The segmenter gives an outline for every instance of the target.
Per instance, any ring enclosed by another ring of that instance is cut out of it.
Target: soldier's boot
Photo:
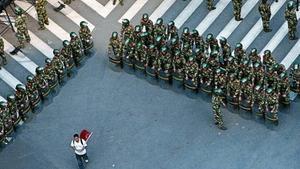
[[[2,61],[4,66],[5,65],[7,64],[7,60],[5,56],[6,55],[1,55]]]
[[[209,7],[208,5],[208,10],[211,11],[215,9],[216,9],[216,7],[211,5]]]
[[[113,0],[113,5],[115,5],[117,0]]]
[[[43,21],[39,21],[39,23],[40,27],[37,29],[41,30],[44,30],[45,29],[44,22]]]
[[[291,31],[291,35],[289,39],[292,40],[296,40],[297,38],[295,34],[295,31]]]
[[[121,0],[119,1],[121,6],[125,5],[123,4],[123,0]]]
[[[25,34],[25,38],[28,43],[32,40],[31,39],[28,33],[28,29],[27,32]]]
[[[269,26],[268,22],[267,24],[266,22],[264,25],[263,23],[263,28],[264,32],[271,32],[272,30]]]

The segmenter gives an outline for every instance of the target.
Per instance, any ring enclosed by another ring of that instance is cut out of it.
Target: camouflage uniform
[[[27,94],[26,87],[20,84],[19,83],[16,87],[16,91],[15,94],[17,105],[19,112],[20,115],[23,120],[24,120],[28,117],[26,115],[30,109],[30,102]]]
[[[4,125],[5,132],[5,136],[6,135],[10,134],[13,130],[13,126],[14,126],[10,112],[11,111],[9,111],[7,106],[8,106],[6,102],[1,101],[0,104],[0,118],[1,118]]]
[[[280,80],[279,78],[279,85],[278,83],[280,98],[283,104],[288,104],[290,103],[290,99],[289,95],[290,91],[290,86],[288,77],[286,73],[284,72],[279,75]]]
[[[240,88],[240,81],[237,77],[237,74],[235,73],[231,73],[228,78],[228,82],[226,86],[227,99],[229,102],[230,103],[237,106],[239,104]]]
[[[255,101],[258,105],[258,112],[256,112],[256,114],[257,116],[265,118],[266,108],[266,94],[264,89],[262,85],[256,85],[254,88],[254,99]]]
[[[166,37],[164,37],[166,32],[166,28],[164,24],[163,25],[163,20],[162,18],[158,18],[154,26],[153,31],[153,35],[155,39],[160,36],[161,37],[164,39]]]
[[[144,29],[145,26],[145,30],[141,30],[144,32],[152,32],[153,30],[153,23],[149,18],[148,14],[146,12],[144,15],[143,13],[143,18],[141,19],[140,24]]]
[[[40,99],[39,91],[38,91],[36,82],[34,76],[30,75],[26,77],[27,81],[26,88],[28,95],[31,105],[31,108],[34,109],[38,103],[39,103],[41,98]]]
[[[61,0],[65,3],[64,4],[70,5],[68,4],[71,4],[72,1],[75,1],[73,0]]]
[[[198,67],[199,69],[197,62],[195,62],[193,56],[190,56],[188,61],[186,62],[184,70],[185,72],[185,80],[191,80],[191,82],[192,82],[194,86],[198,86]]]
[[[124,19],[122,22],[122,26],[120,38],[121,38],[123,45],[127,39],[132,37],[133,32],[134,30],[132,25],[130,25],[130,23],[128,19]]]
[[[262,4],[261,2],[259,6],[259,11],[262,18],[263,25],[263,29],[265,32],[269,32],[273,30],[271,28],[270,30],[269,22],[270,24],[271,13],[270,4],[267,3],[267,0],[262,0]]]
[[[242,0],[232,0],[234,11],[235,20],[238,21],[243,20],[243,18],[241,18],[241,12],[242,4]]]
[[[288,28],[289,32],[288,30],[289,39],[294,40],[296,39],[296,33],[297,29],[296,31],[298,21],[297,19],[294,3],[293,1],[290,1],[288,4],[287,8],[285,12],[285,19],[287,20],[288,24]]]
[[[13,123],[15,126],[20,122],[21,118],[19,114],[19,112],[17,106],[15,95],[9,95],[7,98],[8,110],[10,113]]]
[[[214,5],[214,0],[207,0],[207,9],[210,11],[215,9],[216,7]]]
[[[226,130],[226,126],[225,128],[221,112],[221,104],[225,105],[222,100],[221,96],[219,96],[223,93],[222,92],[220,89],[216,89],[213,94],[212,97],[212,109],[213,109],[215,125],[217,125],[218,128],[224,130]]]
[[[17,29],[16,36],[17,36],[20,47],[23,48],[25,47],[25,43],[24,45],[25,39],[28,42],[30,42],[31,39],[28,33],[28,31],[26,21],[26,17],[23,13],[22,9],[18,7],[16,7],[16,14],[17,16],[15,20],[15,26]]]
[[[241,79],[241,90],[239,98],[240,107],[247,110],[251,111],[253,107],[254,102],[252,101],[254,100],[253,97],[253,84],[249,78],[245,77],[246,78]],[[246,104],[241,104],[244,102]]]
[[[0,64],[0,70],[2,66],[7,64],[7,60],[4,52],[4,42],[2,37],[0,37],[0,56],[2,60],[2,62]]]
[[[290,72],[291,82],[291,90],[297,93],[300,93],[300,64],[293,64],[293,65]]]
[[[74,66],[74,60],[72,55],[72,51],[70,46],[70,42],[66,40],[63,41],[63,46],[60,51],[61,57],[65,58],[64,59],[64,66],[66,67],[67,71],[67,75],[70,76],[71,70]]]
[[[83,51],[84,53],[82,43],[80,39],[75,32],[71,32],[70,35],[71,38],[70,43],[71,48],[73,57],[75,62],[75,65],[78,66],[79,66],[84,54],[83,55]]]
[[[157,70],[158,66],[158,59],[157,55],[158,56],[157,52],[158,52],[153,44],[151,44],[150,46],[149,44],[149,49],[146,56],[146,66],[151,68],[152,69]]]
[[[184,70],[185,64],[186,62],[183,56],[182,54],[181,56],[180,50],[176,50],[174,53],[173,62],[172,61],[173,67],[173,72],[177,73],[178,74],[182,74]]]
[[[61,84],[65,76],[65,72],[64,59],[61,55],[59,50],[58,49],[54,49],[53,52],[54,56],[52,60],[52,63],[53,67],[56,72],[58,76],[59,81]]]
[[[57,72],[56,73],[55,67],[52,59],[52,62],[51,59],[47,58],[46,60],[45,58],[45,62],[46,64],[44,70],[44,77],[45,79],[48,83],[50,89],[55,89],[58,85],[59,84]]]
[[[87,24],[87,22],[83,21],[81,21],[80,24],[79,36],[82,43],[83,48],[85,52],[89,52],[87,51],[93,47],[92,35],[90,30]]]
[[[227,39],[223,37],[220,38],[221,53],[220,58],[221,56],[220,60],[220,64],[223,68],[227,68],[225,67],[227,66],[229,57],[231,57],[231,48],[229,44],[227,43]]]
[[[167,36],[167,40],[173,39],[174,38],[178,39],[178,30],[176,26],[175,25],[174,21],[171,21],[168,23],[166,35]]]
[[[277,125],[278,121],[278,105],[279,107],[278,98],[278,93],[271,88],[269,88],[267,89],[266,100],[267,112],[266,119],[271,120],[269,121],[276,123]]]
[[[200,49],[200,51],[198,52],[204,53],[207,48],[207,45],[202,36],[201,37],[196,29],[194,29],[191,34],[191,38],[192,42],[191,41],[192,47],[192,48],[194,47]]]
[[[43,67],[37,67],[36,70],[36,74],[35,78],[36,80],[37,88],[39,91],[39,92],[43,99],[45,99],[49,94],[51,90],[50,89],[48,81],[48,78]]]
[[[123,0],[119,0],[120,5],[123,6],[124,4],[123,5]],[[113,0],[113,5],[115,5],[117,1],[118,0]]]
[[[181,35],[181,40],[183,44],[183,45],[187,45],[186,44],[190,46],[191,46],[191,44],[192,40],[191,35],[189,31],[189,28],[187,27],[186,26],[183,30],[182,34]]]
[[[162,48],[159,54],[158,65],[158,71],[162,70],[163,71],[166,73],[170,73],[170,71],[172,68],[172,59],[170,53],[168,52],[166,47],[165,46],[163,47]]]
[[[118,37],[118,33],[117,32],[113,32],[109,42],[108,49],[109,55],[112,54],[117,58],[121,58],[122,56],[122,46],[121,41]]]
[[[226,70],[222,68],[217,68],[215,72],[214,79],[214,88],[216,88],[220,89],[225,92],[226,92],[226,86],[227,80],[226,75],[227,77]]]
[[[48,25],[49,25],[48,15],[47,14],[46,7],[47,1],[43,0],[36,0],[36,2],[35,6],[38,18],[38,22],[40,26],[41,27],[38,29],[43,30],[45,29],[45,24]]]

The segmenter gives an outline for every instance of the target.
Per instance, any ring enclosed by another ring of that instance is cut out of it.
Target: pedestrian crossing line
[[[116,5],[113,5],[112,1],[110,1],[104,6],[101,4],[96,0],[80,0],[92,9],[101,16],[105,18],[110,14],[113,9],[117,6],[119,2],[116,3]]]
[[[288,24],[286,20],[284,23],[279,29],[276,33],[268,43],[262,50],[260,53],[260,55],[263,55],[263,52],[266,50],[270,50],[271,52],[276,49],[276,48],[288,33]],[[300,11],[297,11],[297,20],[299,20],[300,16]]]
[[[0,70],[0,78],[11,87],[15,90],[15,87],[19,84],[23,84],[10,73],[5,69],[2,67]]]
[[[23,54],[21,52],[17,52],[19,53],[15,55],[10,54],[10,51],[14,50],[15,47],[6,40],[3,37],[4,44],[4,48],[5,52],[9,55],[21,65],[26,69],[33,74],[35,74],[35,70],[38,65],[37,65],[27,57]]]
[[[216,5],[216,9],[209,12],[206,16],[196,28],[198,31],[200,36],[201,35],[209,28],[209,27],[222,12],[228,5],[231,1],[232,0],[220,0]]]
[[[235,17],[233,17],[220,33],[217,35],[217,39],[220,39],[221,36],[227,38],[231,35],[234,30],[238,27],[241,22],[242,21],[237,21],[236,22]],[[241,13],[241,17],[245,18],[255,6],[259,1],[260,0],[249,0],[242,6]]]
[[[50,46],[43,41],[37,36],[32,32],[29,29],[28,31],[29,35],[31,38],[30,44],[33,46],[47,57],[51,59],[52,58],[53,58],[52,52],[53,50]],[[12,17],[10,18],[13,20],[16,18]],[[1,21],[3,21],[3,18],[0,18]],[[13,24],[14,29],[16,30],[15,26]],[[7,25],[9,24],[7,23],[6,23]]]
[[[119,21],[117,22],[122,23],[122,20],[125,19],[131,20],[141,9],[149,0],[137,0],[127,11],[119,20]]]
[[[281,62],[281,64],[283,64],[286,68],[287,70],[300,54],[300,40],[297,40],[297,42],[289,52],[286,56]]]
[[[149,18],[150,18],[150,20],[154,21],[154,22],[159,18],[163,16],[166,12],[176,1],[177,0],[163,0],[162,2],[155,10],[151,15]]]
[[[0,101],[2,101],[7,102],[5,98],[1,96],[0,97]]]
[[[69,34],[68,32],[67,32],[53,21],[49,18],[49,25],[45,25],[45,27],[60,39],[62,40],[66,40],[70,39]],[[30,16],[36,20],[38,20],[37,14],[35,9],[34,8],[30,3],[22,1],[15,1],[15,4],[20,7],[24,10],[28,9],[27,12]]]
[[[262,21],[261,17],[256,23],[246,35],[241,41],[242,44],[244,49],[247,49],[256,38],[263,29]],[[271,6],[271,15],[270,21],[280,9],[285,3],[285,1],[281,1],[277,2],[273,2]]]
[[[89,27],[92,32],[95,27],[95,26],[84,18],[73,9],[70,6],[66,5],[65,4],[65,8],[63,8],[60,12],[62,13],[76,24],[80,26],[80,22],[82,21],[86,21],[87,22]],[[57,7],[60,5],[58,1],[56,0],[47,0],[52,6]]]
[[[192,0],[176,18],[174,21],[177,28],[179,29],[193,13],[203,1],[204,0]]]

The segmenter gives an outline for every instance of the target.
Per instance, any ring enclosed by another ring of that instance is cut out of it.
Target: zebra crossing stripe
[[[69,33],[67,32],[53,21],[49,18],[49,25],[45,25],[48,30],[50,31],[60,39],[63,40],[69,39]],[[27,12],[30,16],[36,20],[38,20],[37,15],[37,14],[34,8],[30,3],[22,1],[15,1],[15,4],[22,8],[23,10],[27,10]]]
[[[5,52],[9,55],[21,65],[26,69],[33,74],[35,74],[35,70],[38,65],[37,65],[27,57],[23,54],[20,52],[16,55],[11,55],[9,52],[13,50],[14,50],[14,46],[7,41],[3,38],[4,44],[4,48]]]
[[[192,0],[177,17],[174,21],[177,28],[179,29],[186,21],[194,12],[203,1],[204,0]]]
[[[84,18],[69,6],[67,5],[65,5],[65,9],[64,7],[60,12],[62,12],[62,13],[76,24],[80,26],[80,22],[82,21],[86,21],[87,22],[89,27],[92,32],[95,27],[95,26]],[[60,5],[57,0],[47,0],[52,6],[57,7]]]
[[[228,5],[231,1],[232,0],[221,0],[217,3],[216,8],[216,9],[209,12],[206,16],[196,28],[198,31],[200,36],[201,35],[209,28],[209,27],[221,13]]]
[[[11,87],[15,90],[16,85],[21,84],[23,84],[11,74],[5,69],[2,67],[0,70],[0,78]]]
[[[296,59],[300,54],[300,40],[297,41],[297,42],[289,52],[286,56],[281,62],[281,64],[283,64],[286,68],[287,70]]]
[[[266,50],[270,50],[271,52],[276,49],[276,48],[287,34],[288,34],[288,24],[286,20],[284,23],[279,29],[276,33],[268,43],[262,50],[260,54],[261,55],[263,55],[263,52]],[[300,15],[300,11],[297,11],[297,19],[299,20]]]
[[[242,21],[236,21],[234,17],[230,20],[230,21],[221,32],[217,35],[217,39],[220,39],[221,36],[227,38],[231,35],[234,30],[238,27],[241,22]],[[241,17],[243,17],[245,18],[255,6],[259,1],[260,0],[248,0],[242,7],[241,13]]]
[[[151,18],[149,19],[155,22],[158,18],[162,17],[165,13],[176,1],[177,0],[164,0],[155,10],[151,15],[149,18]]]
[[[0,101],[2,101],[7,102],[5,98],[1,96],[0,97]]]
[[[32,32],[29,29],[28,32],[31,38],[30,44],[33,45],[33,46],[47,57],[51,59],[52,57],[53,59],[52,51],[54,50],[43,41]],[[1,21],[3,21],[6,19],[0,18]],[[16,18],[12,17],[10,18],[13,20]],[[16,30],[15,26],[13,24],[14,29]],[[10,23],[4,22],[8,25]]]
[[[262,21],[261,17],[256,23],[246,35],[242,40],[241,42],[243,45],[244,49],[247,49],[256,38],[263,29]],[[278,2],[273,2],[273,4],[271,6],[271,15],[272,13],[270,20],[272,19],[279,10],[285,3],[285,1],[280,1]]]
[[[141,9],[148,1],[149,0],[137,0],[127,11],[119,20],[119,21],[117,22],[122,23],[122,20],[125,19],[131,20]]]
[[[110,1],[104,6],[101,4],[96,0],[80,0],[92,9],[101,16],[105,18],[106,18],[117,5],[119,2],[116,3],[116,5],[113,5],[112,1]]]

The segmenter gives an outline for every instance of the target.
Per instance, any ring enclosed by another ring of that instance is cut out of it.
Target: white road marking
[[[151,18],[149,19],[155,22],[158,18],[162,17],[165,13],[176,1],[177,0],[164,0],[155,10],[151,15],[149,18]]]
[[[80,0],[92,9],[101,16],[105,18],[109,15],[114,8],[118,5],[118,1],[115,6],[114,4],[113,6],[112,1],[110,1],[104,6],[101,4],[96,0]]]
[[[121,23],[122,23],[122,20],[125,19],[131,20],[148,1],[149,0],[138,0],[129,8],[131,9],[128,9],[126,13],[120,18],[118,22]]]
[[[21,84],[23,84],[11,74],[5,69],[2,67],[0,71],[0,78],[11,87],[15,90],[16,85]]]

